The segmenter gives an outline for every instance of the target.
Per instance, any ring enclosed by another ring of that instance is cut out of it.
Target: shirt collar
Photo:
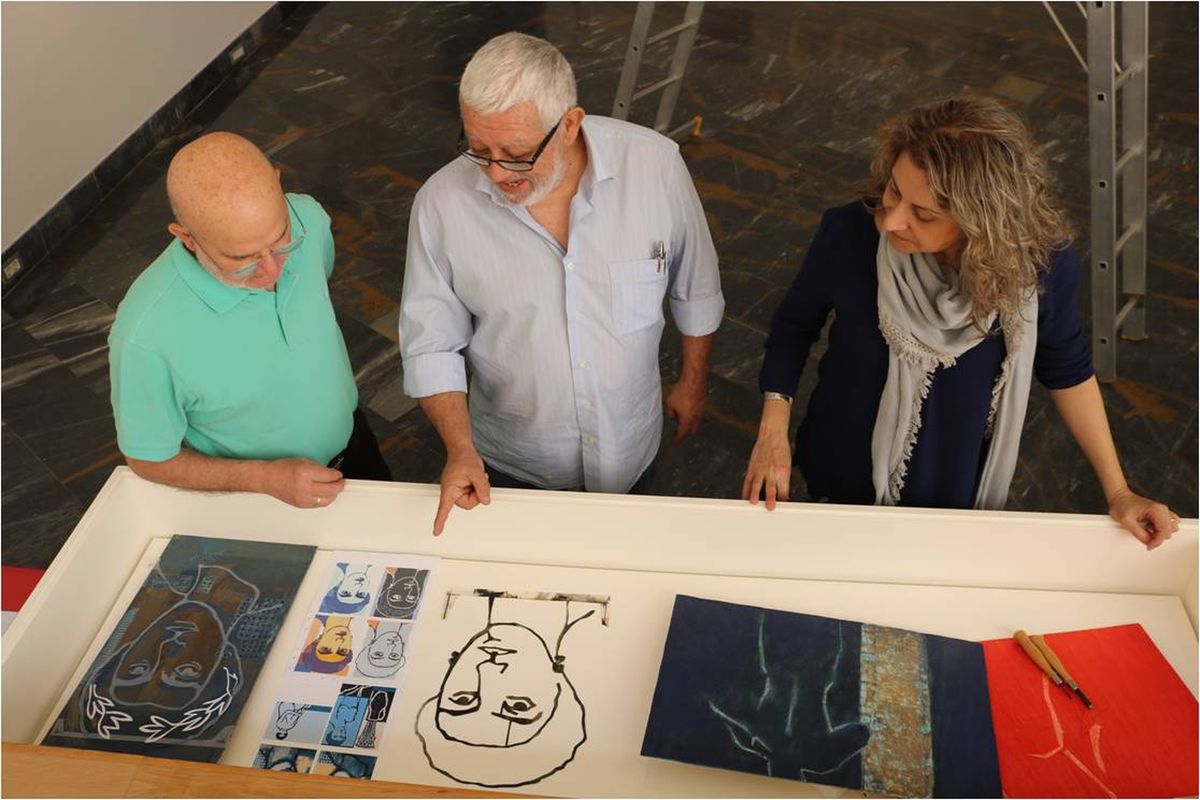
[[[265,294],[268,290],[229,286],[216,278],[200,265],[196,257],[179,239],[175,239],[169,247],[177,272],[187,285],[218,315],[225,314],[253,294]],[[286,262],[275,288],[275,300],[281,309],[286,306],[294,288],[294,257]],[[300,224],[289,203],[289,222],[293,226]],[[306,241],[293,256],[304,249]]]
[[[267,289],[256,289],[230,286],[220,281],[201,266],[195,257],[177,238],[170,246],[174,251],[172,255],[177,272],[191,290],[217,314],[222,315],[231,310],[251,295],[268,293]],[[294,288],[294,256],[286,263],[274,290],[276,301],[280,308],[286,307]]]
[[[580,181],[580,190],[588,197],[594,186],[615,176],[610,169],[610,155],[607,151],[609,141],[591,128],[589,117],[585,117],[580,127],[588,153],[588,165]],[[509,206],[481,168],[475,167],[476,171],[474,186],[476,190],[489,195],[498,205]]]
[[[176,271],[193,292],[217,314],[223,315],[235,307],[256,290],[229,286],[217,279],[201,266],[194,255],[186,248],[180,240],[176,239],[170,246]]]

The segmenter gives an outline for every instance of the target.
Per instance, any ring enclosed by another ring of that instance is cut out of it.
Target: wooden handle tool
[[[1063,686],[1063,680],[1044,656],[1042,652],[1031,640],[1027,633],[1023,630],[1016,630],[1013,636],[1025,652],[1044,673],[1058,686]]]
[[[1062,678],[1071,691],[1078,695],[1087,708],[1092,708],[1092,704],[1062,663],[1055,652],[1045,640],[1042,635],[1034,635],[1030,639],[1051,666]]]

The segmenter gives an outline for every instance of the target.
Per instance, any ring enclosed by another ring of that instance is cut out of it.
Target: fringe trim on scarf
[[[881,316],[879,320],[879,327],[892,352],[900,359],[921,370],[922,374],[918,392],[918,400],[909,419],[902,447],[900,461],[889,476],[888,493],[890,497],[898,499],[905,482],[908,466],[921,425],[923,405],[931,388],[934,371],[939,367],[951,367],[957,362],[955,357],[939,353],[913,338],[891,320]],[[998,391],[993,389],[992,408],[989,417],[989,430],[999,395]],[[1006,367],[1010,359],[1006,358]],[[1002,378],[1005,373],[1002,369]]]
[[[999,401],[1003,391],[1010,379],[1020,345],[1021,335],[1021,326],[1005,318],[1002,322],[1002,327],[1005,339],[1006,354],[995,382],[992,389],[989,411],[986,423],[984,437],[985,442],[990,447]]]

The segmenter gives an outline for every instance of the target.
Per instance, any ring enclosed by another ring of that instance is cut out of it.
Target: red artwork
[[[1198,788],[1198,702],[1139,624],[1106,628],[1046,635],[1045,639],[1095,706],[1089,711],[1078,697],[1053,684],[1012,638],[983,642],[1003,792],[1006,797],[1153,797],[1196,796]]]

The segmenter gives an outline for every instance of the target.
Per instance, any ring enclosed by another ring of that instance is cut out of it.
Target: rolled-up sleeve
[[[462,352],[470,342],[473,331],[471,314],[454,293],[451,283],[451,272],[445,261],[441,227],[432,216],[433,212],[427,193],[423,190],[417,193],[410,218],[399,322],[399,338],[404,376],[403,387],[407,396],[419,398],[450,391],[467,392],[465,364]]]
[[[1045,291],[1039,303],[1038,339],[1033,369],[1039,382],[1048,389],[1063,389],[1075,386],[1090,378],[1094,372],[1089,345],[1082,331],[1078,311],[1078,288],[1082,274],[1082,266],[1073,247],[1068,245],[1055,252],[1051,268],[1044,278]]]
[[[668,195],[671,199],[674,221],[669,259],[670,282],[668,293],[672,317],[681,333],[688,336],[703,336],[714,332],[720,325],[725,305],[721,290],[717,256],[702,206],[686,164],[677,151],[673,154]]]

